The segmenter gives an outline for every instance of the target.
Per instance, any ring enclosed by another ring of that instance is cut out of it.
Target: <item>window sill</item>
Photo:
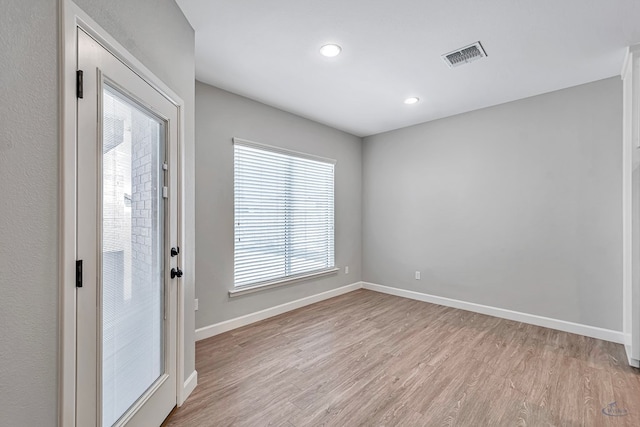
[[[229,297],[232,298],[264,290],[289,285],[298,282],[324,276],[335,274],[339,271],[339,268],[331,268],[333,269],[324,270],[317,272],[281,279],[274,281],[266,282],[254,285],[250,285],[233,289],[229,291]]]

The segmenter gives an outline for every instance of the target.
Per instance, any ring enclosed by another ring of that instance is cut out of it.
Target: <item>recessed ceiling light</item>
[[[336,44],[328,44],[326,45],[325,45],[320,48],[320,52],[323,56],[328,57],[334,57],[340,54],[341,50],[340,46]]]
[[[419,102],[419,98],[417,97],[410,97],[406,99],[405,98],[404,103],[410,105],[415,104]]]

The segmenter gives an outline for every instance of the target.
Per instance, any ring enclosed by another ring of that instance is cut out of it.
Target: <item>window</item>
[[[335,270],[334,253],[334,173],[335,161],[285,150],[234,138],[234,170],[235,232],[234,282],[236,288],[276,283],[309,275]]]

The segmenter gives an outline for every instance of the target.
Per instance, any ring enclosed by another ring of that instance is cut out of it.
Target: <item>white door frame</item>
[[[627,354],[628,362],[631,366],[640,367],[640,213],[638,209],[638,201],[640,190],[640,183],[637,176],[640,160],[640,43],[628,47],[621,73],[621,77],[623,81],[623,199],[623,330],[625,349]]]
[[[174,104],[178,109],[178,231],[178,246],[184,247],[184,106],[184,101],[76,5],[70,0],[59,0],[60,38],[59,44],[61,53],[59,72],[60,101],[59,202],[59,349],[58,358],[59,406],[58,425],[62,427],[75,427],[76,399],[76,299],[75,272],[76,250],[76,173],[77,169],[76,150],[77,107],[76,90],[77,50],[77,27],[82,28],[112,54]],[[184,291],[182,281],[178,281],[177,304],[177,388],[176,393],[178,407],[186,400],[184,392]],[[183,251],[179,252],[178,265],[183,265]]]

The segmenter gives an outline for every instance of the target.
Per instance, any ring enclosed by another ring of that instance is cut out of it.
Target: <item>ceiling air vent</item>
[[[469,63],[487,56],[487,55],[480,42],[479,41],[472,44],[448,53],[442,55],[443,60],[445,61],[450,68],[457,67]]]

